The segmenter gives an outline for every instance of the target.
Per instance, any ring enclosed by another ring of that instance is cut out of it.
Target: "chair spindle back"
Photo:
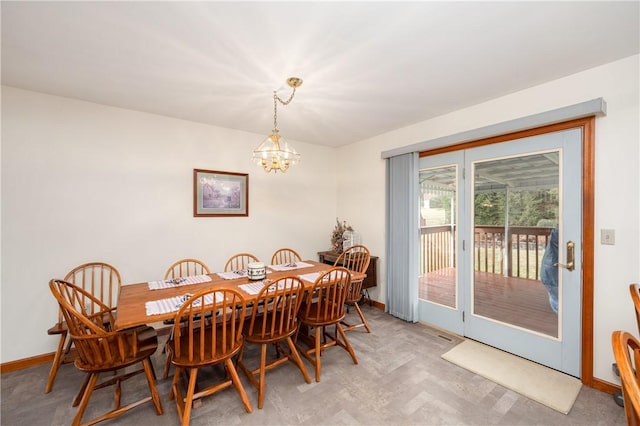
[[[343,267],[335,267],[322,274],[317,278],[311,291],[307,293],[304,316],[306,320],[319,324],[330,324],[340,321],[345,315],[345,304],[346,294],[350,285],[350,274],[349,270]]]
[[[345,250],[336,260],[333,266],[342,266],[352,271],[362,273],[366,272],[370,262],[370,253],[367,247],[363,245],[354,245]],[[347,303],[353,303],[360,300],[362,287],[362,280],[357,281],[352,281],[346,299]]]
[[[249,325],[246,334],[257,338],[262,341],[266,339],[282,340],[283,336],[291,335],[296,331],[297,323],[297,315],[301,304],[304,291],[304,285],[298,277],[283,277],[273,282],[266,284],[260,291],[254,304]]]
[[[119,271],[112,265],[102,262],[90,262],[78,266],[68,272],[63,281],[70,283],[82,289],[89,294],[100,300],[104,304],[110,308],[116,307],[121,285],[121,277]],[[98,308],[94,304],[91,308]],[[59,319],[61,319],[62,313],[60,312]],[[96,313],[91,310],[91,314]]]
[[[190,297],[177,312],[173,329],[175,349],[174,359],[187,357],[188,361],[199,364],[216,361],[222,358],[228,357],[240,350],[243,342],[242,332],[247,308],[245,299],[239,291],[231,288],[206,289]],[[202,318],[207,318],[207,325],[200,324]]]
[[[177,261],[168,268],[164,276],[164,280],[198,275],[205,275],[210,274],[210,269],[205,263],[197,259],[189,258],[185,258]]]
[[[271,264],[274,265],[292,264],[293,263],[302,261],[301,257],[295,250],[288,248],[282,248],[274,252],[271,258]]]
[[[231,257],[226,263],[224,269],[225,272],[232,271],[238,271],[247,269],[247,264],[254,262],[259,262],[259,259],[255,255],[248,253],[240,253]]]

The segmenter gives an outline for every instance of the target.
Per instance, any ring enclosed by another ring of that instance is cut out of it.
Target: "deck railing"
[[[421,274],[452,267],[455,267],[456,258],[455,257],[455,246],[456,242],[454,237],[455,233],[455,225],[443,225],[441,226],[431,226],[421,227],[420,243],[421,247]]]
[[[513,226],[506,229],[499,226],[477,226],[474,230],[474,270],[499,274],[508,276],[540,280],[540,265],[551,227],[533,227]],[[420,243],[421,247],[421,262],[420,266],[422,274],[456,266],[455,247],[455,225],[442,225],[421,227]],[[511,241],[511,250],[503,250],[504,241]]]

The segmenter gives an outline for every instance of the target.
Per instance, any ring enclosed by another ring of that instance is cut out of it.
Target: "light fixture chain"
[[[277,129],[277,104],[278,100],[282,105],[287,105],[291,102],[294,97],[296,91],[296,87],[294,86],[291,94],[289,98],[285,101],[278,96],[276,91],[273,92],[274,102],[274,129]]]
[[[293,87],[293,90],[288,100],[285,101],[283,100],[278,96],[277,96],[276,92],[274,92],[276,99],[284,105],[288,105],[292,100],[294,96],[296,91],[296,87]]]
[[[276,92],[276,91],[273,92],[274,104],[274,130],[277,130],[277,102],[278,98]]]

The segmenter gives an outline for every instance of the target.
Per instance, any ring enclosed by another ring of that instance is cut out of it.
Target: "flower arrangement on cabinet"
[[[331,240],[332,247],[332,251],[338,253],[342,253],[343,249],[343,242],[344,238],[343,236],[346,231],[353,231],[353,228],[344,221],[341,223],[337,217],[336,219],[336,224],[332,233]]]

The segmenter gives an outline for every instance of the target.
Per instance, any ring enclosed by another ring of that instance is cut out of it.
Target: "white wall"
[[[248,249],[266,259],[277,246],[293,245],[307,258],[316,258],[316,251],[327,249],[336,215],[352,224],[379,260],[378,287],[371,292],[374,298],[385,303],[385,168],[380,152],[600,97],[608,102],[608,115],[596,121],[596,236],[601,228],[616,229],[616,246],[601,246],[597,238],[595,257],[595,334],[594,376],[612,382],[610,336],[612,329],[636,330],[627,284],[640,281],[640,240],[639,59],[638,55],[378,136],[338,149],[340,161],[334,171],[325,167],[335,158],[335,150],[293,141],[304,161],[285,175],[266,175],[249,161],[251,150],[261,142],[263,136],[4,87],[2,94],[2,202],[1,363],[54,351],[56,340],[45,333],[56,317],[56,308],[46,284],[50,278],[61,276],[70,268],[85,261],[103,260],[117,265],[127,283],[157,278],[174,259],[186,256],[199,257],[218,270],[231,253]],[[193,168],[250,172],[250,216],[246,218],[192,218],[192,172]],[[11,329],[11,318],[23,317],[26,312],[35,312],[34,320],[22,324],[19,335]]]
[[[251,162],[251,152],[266,135],[258,135],[11,88],[2,86],[2,200],[1,363],[55,351],[57,340],[45,332],[57,319],[57,309],[47,283],[53,277],[62,278],[73,266],[90,261],[105,261],[119,268],[125,284],[161,278],[171,262],[183,257],[199,257],[214,270],[221,270],[227,258],[237,251],[249,251],[268,261],[273,251],[282,246],[295,247],[305,258],[317,259],[316,251],[327,250],[336,215],[336,177],[333,169],[335,149],[291,141],[302,156],[302,162],[285,174],[267,174]],[[249,217],[225,218],[193,218],[193,168],[249,173]],[[17,318],[20,326],[13,328]]]
[[[639,97],[639,55],[631,57],[423,122],[341,148],[339,157],[342,161],[339,178],[338,195],[338,214],[362,233],[364,242],[374,254],[385,255],[385,164],[379,155],[383,151],[550,110],[600,97],[604,98],[608,106],[608,115],[596,120],[595,213],[596,244],[595,249],[594,376],[610,382],[620,382],[611,372],[613,357],[610,341],[611,332],[617,328],[638,332],[628,291],[628,283],[640,281],[640,200]],[[379,285],[374,294],[378,300],[385,302],[385,263],[381,258],[379,276]],[[616,230],[616,244],[612,246],[600,245],[599,234],[602,228]]]

